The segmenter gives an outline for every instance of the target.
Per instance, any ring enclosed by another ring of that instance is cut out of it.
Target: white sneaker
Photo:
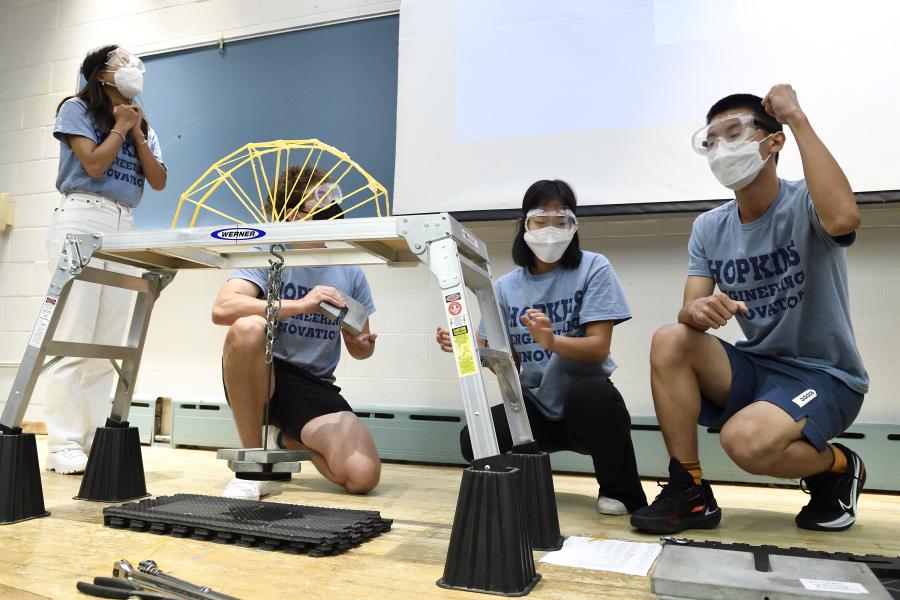
[[[88,459],[87,455],[79,448],[62,448],[64,449],[48,453],[46,466],[46,470],[50,471],[54,471],[60,474],[76,474],[83,473],[86,467]]]
[[[267,481],[258,481],[233,478],[225,488],[221,494],[222,497],[257,501],[262,497],[271,494],[271,482]]]
[[[621,501],[600,495],[597,504],[597,509],[599,513],[607,515],[619,516],[628,514],[628,511],[626,507]]]

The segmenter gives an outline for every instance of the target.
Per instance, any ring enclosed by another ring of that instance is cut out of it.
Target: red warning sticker
[[[451,315],[455,316],[459,315],[462,311],[462,306],[459,302],[453,301],[448,306],[448,311]]]
[[[461,298],[461,294],[459,293],[455,293],[445,297],[445,301],[448,303],[460,300]]]

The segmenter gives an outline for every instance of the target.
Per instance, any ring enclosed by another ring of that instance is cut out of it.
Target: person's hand
[[[766,112],[776,119],[779,123],[790,125],[805,116],[799,104],[796,92],[790,84],[778,84],[773,86],[763,100],[762,105]]]
[[[698,298],[688,305],[688,313],[691,319],[700,326],[716,329],[723,326],[739,311],[747,315],[750,311],[744,302],[733,300],[723,292],[717,292],[710,296]]]
[[[139,113],[135,111],[132,105],[121,104],[113,107],[113,114],[115,121],[115,129],[124,135],[134,128],[136,124],[140,124]]]
[[[450,335],[448,329],[441,327],[437,327],[436,337],[436,341],[442,351],[449,353],[453,352],[452,344],[450,339]]]
[[[307,314],[317,313],[320,302],[326,301],[338,308],[344,308],[346,304],[341,294],[336,288],[328,286],[316,286],[305,296],[299,300],[299,312]]]
[[[356,356],[369,356],[373,353],[377,334],[369,332],[364,332],[355,336],[349,333],[345,329],[340,329],[346,346],[351,355]]]
[[[143,140],[144,136],[141,127],[143,120],[143,112],[141,107],[135,103],[127,106],[132,109],[136,113],[137,117],[133,126],[131,127],[130,132],[135,140]]]
[[[532,338],[543,348],[547,350],[551,350],[554,342],[554,334],[552,328],[552,323],[549,317],[541,311],[532,308],[519,318],[521,323],[526,326]]]

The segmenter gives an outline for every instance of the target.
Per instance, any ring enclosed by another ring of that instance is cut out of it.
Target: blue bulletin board
[[[394,177],[399,17],[387,16],[226,43],[222,51],[214,46],[146,57],[145,90],[141,97],[147,119],[158,134],[169,176],[166,190],[157,193],[147,187],[136,215],[139,229],[169,227],[180,196],[212,163],[247,143],[283,139],[318,139],[343,151],[386,187],[391,198]],[[349,213],[348,217],[375,216],[374,204]]]

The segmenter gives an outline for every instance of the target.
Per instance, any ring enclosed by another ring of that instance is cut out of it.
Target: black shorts
[[[844,383],[826,372],[790,364],[774,358],[757,355],[741,350],[723,340],[719,339],[729,359],[732,372],[732,380],[729,396],[724,407],[717,406],[706,398],[702,398],[701,410],[698,421],[701,425],[711,427],[722,427],[729,418],[749,404],[759,401],[768,401],[785,411],[796,421],[808,418],[802,433],[817,450],[824,451],[831,439],[842,433],[853,423],[861,408],[864,396],[850,388]]]
[[[340,394],[340,388],[334,384],[323,380],[300,368],[278,359],[274,359],[275,386],[270,402],[270,423],[277,425],[291,437],[299,439],[302,428],[310,421],[318,417],[333,413],[345,411],[352,412],[350,405]],[[227,388],[224,393],[228,399]]]

